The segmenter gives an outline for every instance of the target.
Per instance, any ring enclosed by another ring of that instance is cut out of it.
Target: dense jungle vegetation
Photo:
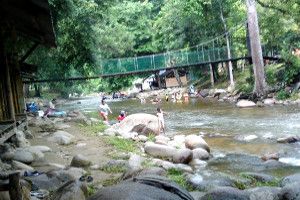
[[[39,79],[85,76],[96,76],[102,59],[147,55],[192,46],[224,33],[224,22],[229,29],[245,22],[247,18],[246,3],[242,0],[146,0],[142,1],[134,0],[121,1],[117,0],[49,0],[51,8],[57,43],[57,48],[48,48],[40,46],[27,61],[38,65],[38,75]],[[273,85],[279,84],[284,86],[293,83],[300,71],[299,60],[292,55],[292,49],[300,47],[300,2],[296,0],[281,1],[273,0],[257,0],[257,6],[262,44],[279,47],[284,58],[282,65],[273,64],[267,71],[267,83]],[[119,77],[72,82],[64,82],[40,84],[44,88],[51,87],[51,90],[65,94],[72,92],[83,93],[105,91],[109,92],[119,90],[130,85],[136,76]],[[246,45],[246,32],[244,28],[233,33],[231,37],[235,37],[235,45]],[[251,90],[251,75],[236,86],[242,90]],[[203,75],[202,71],[198,69],[196,73],[199,77]]]

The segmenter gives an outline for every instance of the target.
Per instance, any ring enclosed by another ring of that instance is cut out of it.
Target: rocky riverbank
[[[156,116],[141,113],[128,116],[125,120],[118,124],[105,128],[99,120],[87,117],[79,112],[71,111],[66,118],[58,118],[44,119],[37,117],[28,117],[29,130],[23,131],[17,131],[16,137],[12,138],[10,142],[1,146],[1,160],[0,165],[2,172],[9,172],[17,169],[22,175],[22,185],[27,199],[43,198],[56,199],[104,199],[120,193],[130,186],[135,196],[127,197],[127,199],[142,199],[140,191],[149,190],[148,197],[154,199],[160,199],[159,193],[166,199],[295,199],[300,193],[298,185],[300,181],[299,169],[280,162],[278,155],[267,155],[262,158],[245,154],[231,154],[215,156],[211,155],[211,148],[200,134],[167,136],[158,134],[158,120]],[[271,176],[269,170],[284,170],[292,167],[295,173],[282,178]],[[284,138],[278,138],[277,142],[291,143],[300,141],[296,135]],[[229,169],[228,173],[218,172],[218,168],[225,166]],[[2,192],[2,199],[7,199],[7,194]],[[151,182],[154,188],[143,184]],[[181,186],[174,185],[170,180],[171,179]],[[168,179],[157,178],[157,176],[167,177]],[[170,191],[176,191],[175,195]],[[151,196],[153,192],[157,196]],[[229,171],[238,172],[234,174]]]

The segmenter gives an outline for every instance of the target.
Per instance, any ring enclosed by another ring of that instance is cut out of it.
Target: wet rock
[[[275,180],[275,176],[274,178],[273,176],[261,173],[248,172],[244,172],[246,173],[243,173],[243,175],[246,175],[244,176],[252,178],[260,182],[271,182]]]
[[[193,135],[189,135],[185,137],[185,146],[188,148],[194,150],[192,149],[200,148],[204,149],[208,152],[210,152],[210,149],[208,145],[205,141],[201,136]]]
[[[63,131],[58,131],[54,133],[53,134],[53,135],[46,140],[57,143],[61,145],[68,145],[74,142],[74,136],[67,132]]]
[[[269,99],[271,98],[267,99],[266,99],[263,101],[265,105],[274,105],[275,104],[275,100],[273,99]]]
[[[279,154],[277,153],[273,153],[271,154],[266,154],[261,157],[261,159],[265,161],[270,160],[277,160],[278,162],[279,158]]]
[[[87,196],[87,186],[84,184],[80,182],[76,181],[69,181],[63,185],[58,189],[55,191],[53,193],[51,197],[52,200],[85,200]]]
[[[299,200],[300,198],[300,191],[299,182],[297,182],[295,183],[289,184],[283,187],[280,192],[279,195],[279,199],[284,200]]]
[[[277,141],[279,143],[294,143],[300,141],[300,138],[297,136],[286,136],[288,137],[278,138]]]
[[[242,108],[253,107],[257,105],[253,102],[248,100],[240,100],[236,105],[237,107]]]
[[[84,156],[80,154],[79,154],[75,156],[74,156],[71,162],[70,166],[75,167],[82,167],[82,168],[91,166],[92,164],[93,163]]]
[[[193,152],[189,149],[180,149],[176,151],[172,158],[172,161],[175,163],[183,163],[187,164],[188,163],[192,160],[193,156]]]
[[[24,163],[28,164],[32,163],[35,159],[34,156],[32,152],[26,151],[23,149],[18,149],[14,152],[13,159],[14,160]]]
[[[193,158],[194,159],[204,160],[208,160],[209,158],[209,153],[205,150],[201,148],[197,148],[192,150]]]
[[[280,185],[282,187],[286,186],[286,185],[294,183],[299,183],[300,185],[300,173],[296,173],[298,174],[293,174],[285,177],[281,180]]]
[[[247,200],[249,199],[248,194],[247,192],[230,187],[218,187],[220,188],[216,188],[210,191],[201,198],[201,200],[234,200],[232,199],[241,200]]]
[[[149,136],[147,135],[153,134],[158,135],[159,133],[159,129],[158,118],[154,115],[143,113],[136,113],[138,114],[133,114],[128,116],[118,125],[117,129],[120,134],[123,135],[123,133],[130,132],[136,132],[139,134]]]
[[[19,170],[34,171],[34,168],[30,166],[20,162],[16,161],[12,161],[11,166],[12,164],[13,169],[18,170]]]
[[[255,187],[257,188],[253,188],[245,190],[245,191],[249,193],[249,196],[250,200],[279,200],[279,196],[281,188],[277,187]]]

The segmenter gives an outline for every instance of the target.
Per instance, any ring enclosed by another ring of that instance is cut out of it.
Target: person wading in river
[[[157,109],[157,113],[159,128],[159,133],[163,132],[165,135],[165,129],[164,116],[163,116],[164,114],[161,108],[158,107]]]
[[[99,115],[104,119],[102,120],[106,123],[108,123],[108,113],[109,111],[112,115],[112,112],[108,105],[106,103],[104,99],[102,99],[101,104],[99,106]]]

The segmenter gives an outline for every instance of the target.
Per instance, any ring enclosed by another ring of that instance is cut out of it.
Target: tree
[[[262,49],[260,39],[258,20],[256,8],[256,4],[255,0],[246,0],[247,8],[249,33],[251,49],[251,53],[253,64],[255,83],[253,92],[258,96],[262,96],[266,94],[267,85],[265,79],[264,65],[263,60]]]

